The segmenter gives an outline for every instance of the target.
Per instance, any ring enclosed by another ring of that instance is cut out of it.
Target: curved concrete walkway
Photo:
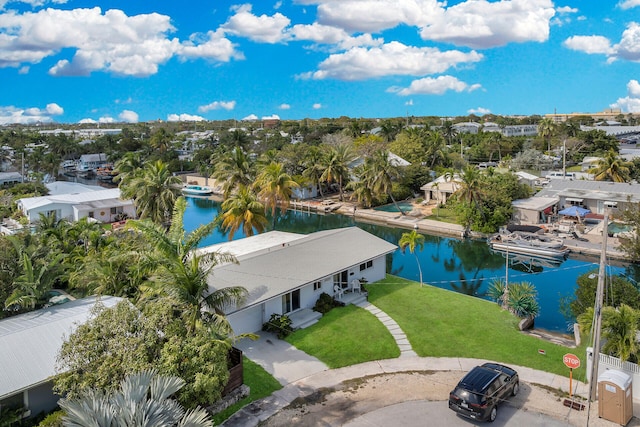
[[[358,305],[376,316],[385,327],[389,330],[400,350],[400,357],[405,357],[418,356],[413,350],[409,341],[406,335],[397,323],[388,315],[376,306],[367,301]]]

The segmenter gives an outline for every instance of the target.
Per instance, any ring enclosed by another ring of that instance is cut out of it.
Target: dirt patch
[[[448,399],[449,393],[461,378],[461,371],[416,371],[372,376],[346,381],[334,389],[317,390],[310,399],[298,399],[259,425],[265,427],[287,427],[293,425],[315,426],[342,425],[365,414],[381,408],[403,402],[423,400],[434,401],[444,401]],[[587,418],[586,411],[571,410],[562,404],[565,396],[559,394],[558,390],[547,388],[534,384],[521,382],[520,393],[505,404],[526,411],[538,412],[565,421],[569,425],[584,426]],[[597,404],[592,404],[590,426],[614,426],[611,422],[598,418]],[[637,418],[633,418],[628,426],[639,426],[640,422]]]

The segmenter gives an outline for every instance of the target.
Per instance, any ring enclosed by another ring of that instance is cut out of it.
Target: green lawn
[[[214,416],[215,425],[218,425],[240,409],[246,405],[254,401],[270,395],[274,392],[282,388],[281,384],[260,366],[243,356],[244,383],[250,387],[250,395],[223,411]]]
[[[397,322],[406,334],[414,350],[419,356],[481,358],[519,365],[567,376],[569,371],[562,362],[562,356],[567,353],[576,353],[579,357],[585,354],[586,343],[581,348],[571,349],[550,343],[521,333],[517,328],[519,319],[502,309],[495,303],[430,286],[420,287],[418,283],[406,280],[395,276],[388,276],[385,280],[367,285],[369,293],[369,301],[384,311]],[[584,364],[574,373],[575,378],[585,378]],[[538,350],[544,350],[545,354],[540,354]]]
[[[426,217],[426,218],[430,220],[434,220],[448,223],[457,224],[459,223],[459,217],[452,208],[446,207],[440,208],[442,207],[437,207],[433,209],[432,214]]]
[[[399,357],[400,352],[393,338],[387,329],[374,315],[363,309],[349,304],[350,306],[335,308],[321,318],[319,322],[308,328],[296,331],[288,337],[286,341],[303,351],[316,357],[331,368],[339,368],[369,361]]]

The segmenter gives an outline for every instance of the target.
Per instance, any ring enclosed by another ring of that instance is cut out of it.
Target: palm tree
[[[419,271],[420,281],[421,288],[423,284],[423,279],[421,267],[419,259],[416,253],[416,249],[422,250],[424,243],[425,239],[424,235],[420,234],[415,230],[411,230],[413,231],[407,233],[403,233],[398,243],[403,253],[407,247],[410,253],[415,256]]]
[[[372,157],[367,158],[365,162],[365,167],[368,171],[371,186],[374,194],[385,194],[389,196],[399,212],[403,215],[407,215],[398,205],[392,193],[394,181],[400,178],[400,173],[398,168],[389,157],[389,151],[379,150],[374,153]]]
[[[603,309],[602,328],[602,336],[605,343],[602,349],[605,353],[617,356],[623,361],[629,360],[631,356],[636,354],[639,348],[636,336],[638,329],[638,321],[640,318],[640,312],[623,303],[618,309],[608,306]]]
[[[272,217],[273,226],[275,229],[276,217],[276,211],[279,205],[282,212],[288,208],[292,194],[294,188],[300,187],[285,170],[283,163],[272,163],[262,169],[256,179],[255,186],[258,190],[258,197],[264,201],[264,205],[266,209],[270,208]]]
[[[324,200],[322,181],[322,176],[324,171],[324,167],[322,163],[322,153],[318,147],[314,146],[309,149],[304,160],[304,164],[305,168],[303,172],[303,176],[311,181],[318,188],[322,200]]]
[[[232,254],[218,252],[209,252],[198,250],[199,245],[218,225],[214,222],[203,224],[187,235],[184,229],[184,213],[187,205],[184,197],[180,197],[175,203],[171,225],[168,232],[160,225],[146,221],[133,221],[132,226],[143,234],[147,241],[151,243],[149,252],[145,256],[149,270],[153,272],[150,277],[151,285],[147,292],[148,296],[164,295],[174,300],[182,310],[182,316],[190,333],[201,327],[210,327],[216,334],[225,336],[231,333],[231,328],[224,314],[225,308],[242,304],[248,292],[245,288],[238,286],[226,287],[211,291],[209,284],[213,269],[218,265],[223,263],[238,262]]]
[[[351,190],[350,200],[354,199],[364,207],[367,208],[371,207],[372,203],[376,198],[372,190],[371,179],[369,175],[369,170],[362,166],[355,169],[354,172],[356,174],[357,178],[351,181],[347,184],[346,189]]]
[[[348,179],[349,170],[348,166],[355,158],[351,145],[345,144],[342,144],[330,147],[323,162],[324,170],[321,176],[322,181],[329,183],[337,183],[339,191],[339,197],[340,201],[343,201],[343,184],[344,180]]]
[[[555,133],[556,126],[554,122],[551,118],[544,118],[539,122],[538,127],[538,135],[543,138],[544,138],[547,143],[549,153],[551,151],[550,146],[550,142],[552,137]]]
[[[241,228],[246,236],[251,236],[257,233],[261,233],[267,228],[268,220],[265,214],[265,207],[257,198],[255,194],[247,187],[243,185],[233,194],[222,203],[221,207],[222,211],[216,220],[220,223],[225,232],[229,232],[229,240],[232,240],[236,231]]]
[[[127,152],[114,164],[114,170],[117,174],[114,179],[115,182],[119,182],[121,187],[128,185],[138,171],[142,169],[143,165],[140,153],[134,152]]]
[[[170,397],[185,386],[185,382],[180,377],[159,375],[154,369],[127,376],[120,384],[120,388],[111,394],[105,393],[100,390],[88,389],[78,400],[62,399],[58,403],[64,411],[63,421],[65,426],[94,426],[98,427],[121,426],[151,426],[210,427],[214,425],[209,413],[200,407],[187,411],[175,400]]]
[[[599,161],[593,173],[595,177],[595,180],[600,181],[610,180],[614,182],[627,182],[630,177],[630,167],[632,163],[624,161],[613,150],[608,151],[603,159]]]
[[[423,143],[425,151],[425,158],[430,159],[430,167],[433,168],[437,161],[440,160],[446,159],[446,155],[444,151],[445,143],[444,137],[440,131],[435,130],[427,133],[427,137],[423,139]]]
[[[28,253],[22,251],[22,274],[15,279],[13,285],[14,289],[12,293],[5,302],[5,309],[18,308],[26,308],[33,309],[40,304],[45,302],[54,280],[60,271],[62,264],[63,255],[59,254],[55,255],[46,263],[39,265],[35,265]]]
[[[234,147],[231,151],[220,157],[217,161],[213,175],[214,179],[223,183],[223,194],[226,199],[230,193],[241,185],[249,186],[253,183],[255,175],[254,167],[252,162],[242,149],[241,147]]]
[[[122,197],[126,199],[133,199],[138,217],[142,219],[148,218],[158,224],[168,224],[176,201],[180,194],[182,181],[178,176],[174,176],[164,162],[160,161],[145,164],[141,172],[135,176],[128,182],[121,182],[120,188],[122,193]]]

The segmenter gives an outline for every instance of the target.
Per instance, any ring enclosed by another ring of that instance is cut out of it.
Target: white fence
[[[606,370],[612,369],[624,372],[632,378],[632,384],[636,383],[637,387],[632,387],[633,395],[633,399],[640,399],[640,366],[630,362],[624,362],[617,358],[600,353],[599,365],[598,366],[599,375]],[[593,351],[592,347],[588,347],[586,351],[587,353],[587,379],[591,382],[592,359]]]

